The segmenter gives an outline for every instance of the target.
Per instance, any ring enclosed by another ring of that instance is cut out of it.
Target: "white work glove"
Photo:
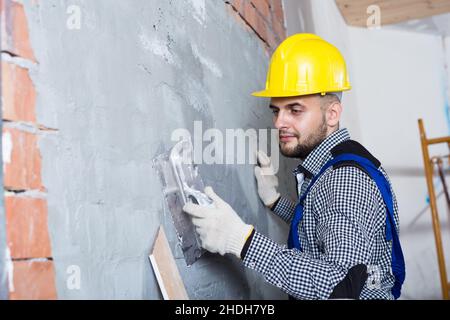
[[[241,252],[247,240],[253,229],[252,225],[245,224],[233,209],[215,193],[211,187],[206,187],[204,191],[207,196],[213,200],[213,205],[210,207],[202,206],[191,203],[187,203],[183,208],[185,212],[192,216],[192,220],[200,237],[201,243],[203,248],[213,253],[218,253],[222,255],[230,253],[240,258]]]
[[[259,150],[257,153],[257,157],[259,164],[255,166],[254,171],[255,176],[257,181],[257,187],[259,196],[264,204],[268,207],[271,208],[276,201],[280,196],[276,188],[278,185],[278,179],[274,172],[274,170],[270,159],[265,152]]]

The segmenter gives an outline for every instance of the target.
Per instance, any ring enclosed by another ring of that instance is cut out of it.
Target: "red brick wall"
[[[265,45],[269,52],[275,50],[279,43],[284,40],[286,36],[286,32],[283,9],[282,0],[232,0],[225,2],[230,5],[235,13],[237,13],[239,19],[245,23]]]
[[[47,203],[45,191],[41,178],[41,159],[38,143],[41,126],[37,123],[35,110],[36,92],[28,69],[21,66],[25,60],[26,65],[33,65],[37,62],[30,44],[27,19],[22,5],[11,0],[0,0],[2,51],[1,74],[3,132],[2,133],[4,164],[3,162],[5,207],[6,217],[6,239],[11,255],[13,265],[12,284],[9,294],[9,299],[56,299],[55,275],[47,221]],[[21,64],[16,63],[20,60]]]

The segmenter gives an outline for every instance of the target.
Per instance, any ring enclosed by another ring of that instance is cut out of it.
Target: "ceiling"
[[[380,24],[392,28],[400,29],[417,32],[423,32],[450,36],[450,0],[335,0],[347,24],[352,26],[367,27],[367,19],[375,12],[368,10],[369,6],[374,5],[378,6],[380,14]]]
[[[428,33],[446,36],[450,36],[450,13],[438,15],[431,17],[420,19],[412,20],[392,25],[388,26],[397,29],[401,29],[411,31]]]

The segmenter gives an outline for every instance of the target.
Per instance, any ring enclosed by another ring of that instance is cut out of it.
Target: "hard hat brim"
[[[308,91],[306,92],[292,91],[274,92],[270,90],[265,90],[253,92],[251,95],[257,97],[275,98],[280,97],[288,97],[301,96],[314,94],[325,93],[334,92],[347,91],[351,89],[351,85],[347,85],[349,86],[341,87],[338,89],[328,89],[325,91],[320,90],[318,91]]]

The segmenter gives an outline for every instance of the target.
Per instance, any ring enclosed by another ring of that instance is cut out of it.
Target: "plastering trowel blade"
[[[201,248],[200,241],[191,220],[190,216],[183,212],[182,208],[187,202],[191,202],[202,205],[211,205],[211,201],[204,193],[199,190],[204,190],[204,184],[198,172],[198,168],[193,162],[193,150],[191,140],[181,140],[169,151],[158,156],[153,160],[160,177],[163,187],[163,191],[167,205],[171,214],[178,237],[187,265],[191,265],[200,258],[205,251]]]

